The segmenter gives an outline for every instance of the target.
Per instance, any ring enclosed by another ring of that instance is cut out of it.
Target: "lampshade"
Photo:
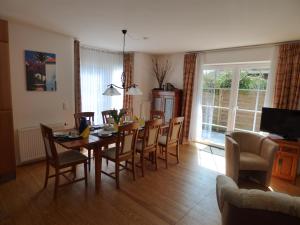
[[[126,93],[128,95],[142,95],[142,91],[135,85],[132,85],[134,86],[130,87]]]
[[[109,96],[113,96],[120,95],[122,94],[115,88],[111,85],[104,91],[103,95]]]

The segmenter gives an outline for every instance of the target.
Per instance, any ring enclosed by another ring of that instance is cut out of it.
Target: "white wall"
[[[14,123],[14,130],[27,127],[37,126],[41,123],[50,123],[65,122],[71,125],[73,124],[74,100],[73,61],[73,38],[50,32],[31,26],[9,21],[9,36],[10,58],[12,96]],[[25,66],[24,51],[26,50],[30,50],[53,53],[56,53],[56,69],[57,91],[53,92],[42,92],[26,91],[26,84]],[[63,104],[65,104],[65,109],[63,109]]]
[[[134,115],[141,116],[147,119],[150,117],[151,95],[152,90],[155,86],[155,78],[152,72],[152,55],[143,53],[135,53],[134,56],[134,83],[138,84],[143,93],[143,95],[139,96],[133,96],[133,111]]]

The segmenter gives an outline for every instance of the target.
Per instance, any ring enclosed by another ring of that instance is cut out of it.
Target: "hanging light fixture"
[[[122,95],[121,94],[117,89],[124,89],[128,91],[124,94],[131,95],[142,95],[142,91],[140,90],[136,84],[134,84],[127,86],[125,84],[126,79],[125,70],[124,60],[125,54],[125,39],[127,31],[128,30],[122,30],[123,36],[123,49],[122,53],[123,57],[123,71],[121,77],[122,87],[120,87],[114,84],[110,84],[108,85],[106,90],[103,93],[103,95],[110,96]]]

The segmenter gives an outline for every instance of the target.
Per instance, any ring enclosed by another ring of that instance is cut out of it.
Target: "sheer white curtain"
[[[123,70],[123,61],[122,54],[103,51],[82,46],[80,48],[80,70],[81,90],[82,112],[89,111],[95,112],[95,124],[102,124],[102,119],[101,112],[105,110],[114,109],[118,109],[122,108],[123,104],[123,92],[124,91],[120,90],[121,95],[117,96],[105,96],[101,94],[106,90],[108,84],[112,83],[121,86],[121,74]]]
[[[191,115],[191,119],[190,130],[189,139],[192,141],[199,141],[201,140],[202,130],[202,73],[203,57],[204,57],[203,53],[198,53],[196,65],[196,71],[194,83],[194,89],[192,109]]]

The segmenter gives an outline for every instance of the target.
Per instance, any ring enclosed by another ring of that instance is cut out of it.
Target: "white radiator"
[[[19,157],[20,165],[24,163],[38,160],[46,158],[45,157],[45,150],[40,127],[30,127],[26,128],[22,128],[18,130],[19,152]],[[62,123],[57,123],[55,124],[48,124],[48,126],[55,130],[64,129],[64,124]],[[63,149],[61,146],[57,145],[57,149],[59,152]]]

